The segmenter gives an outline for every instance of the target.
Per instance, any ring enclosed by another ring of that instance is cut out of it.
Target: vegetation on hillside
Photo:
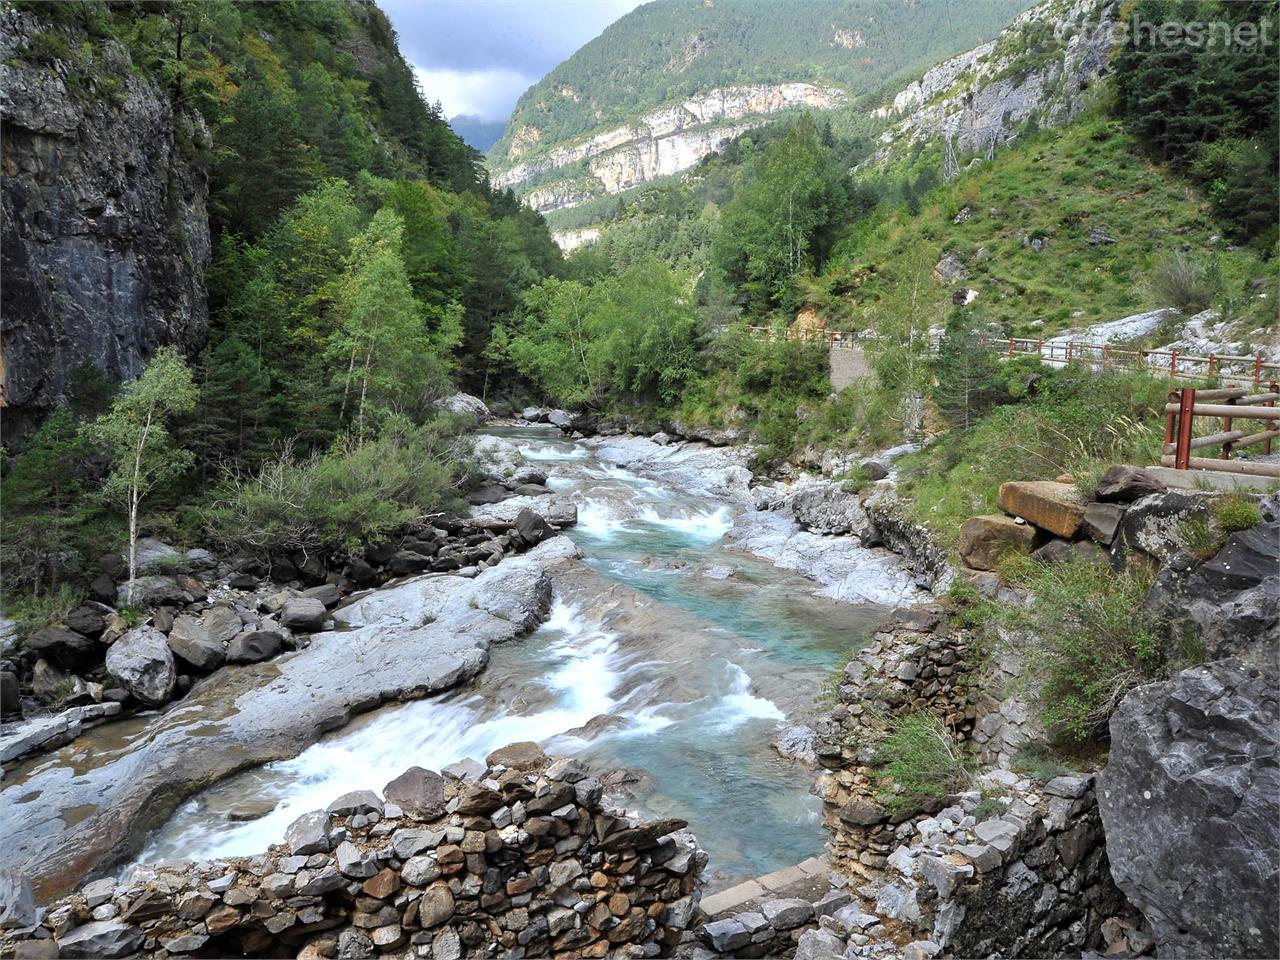
[[[874,93],[893,79],[907,80],[940,60],[995,35],[1017,13],[1031,5],[1031,0],[985,0],[981,3],[957,4],[933,0],[907,4],[891,0],[742,0],[671,0],[643,5],[617,21],[529,89],[517,103],[504,134],[489,155],[499,165],[516,142],[523,155],[534,155],[566,140],[627,121],[655,107],[726,85],[796,81],[840,86],[857,95]]]
[[[3,553],[7,589],[53,589],[68,577],[90,575],[102,553],[118,547],[127,514],[131,535],[140,528],[191,538],[205,525],[205,502],[220,499],[209,526],[220,540],[340,549],[449,504],[462,467],[449,441],[460,425],[438,420],[435,403],[459,382],[477,389],[484,383],[491,327],[519,305],[524,290],[565,268],[541,218],[506,193],[491,191],[475,150],[463,143],[419,91],[386,16],[372,4],[205,2],[122,4],[86,0],[61,4],[19,2],[47,27],[22,57],[42,69],[69,69],[87,98],[120,88],[119,58],[105,55],[115,41],[128,51],[133,71],[165,90],[183,121],[180,145],[186,162],[209,169],[214,258],[208,274],[210,320],[207,346],[190,364],[165,354],[121,393],[92,369],[78,371],[67,399],[19,456],[5,464]],[[144,468],[124,476],[134,394],[163,373],[195,383],[164,411],[167,450],[156,449],[157,429],[148,435]]]

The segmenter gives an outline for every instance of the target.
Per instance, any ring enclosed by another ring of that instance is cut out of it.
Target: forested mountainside
[[[887,412],[920,390],[931,366],[913,355],[952,323],[1002,336],[1044,336],[1145,311],[1177,306],[1188,317],[1211,306],[1222,314],[1222,349],[1254,350],[1276,340],[1274,277],[1276,152],[1269,139],[1276,120],[1274,68],[1265,45],[1223,56],[1182,46],[1173,53],[1118,45],[1120,5],[1102,0],[1052,0],[1022,14],[994,40],[931,69],[859,117],[847,110],[772,123],[742,135],[688,173],[622,197],[595,201],[555,215],[563,227],[594,236],[569,257],[575,276],[601,276],[600,291],[658,263],[691,283],[695,302],[670,309],[697,316],[673,329],[717,330],[708,352],[672,345],[670,364],[646,357],[651,374],[638,385],[613,343],[602,351],[599,370],[555,360],[556,317],[574,300],[561,286],[530,297],[511,352],[563,402],[634,410],[639,399],[688,428],[753,434],[782,460],[859,434],[890,442],[902,419]],[[882,393],[828,399],[821,352],[732,338],[741,323],[786,328],[801,325],[877,335]],[[1018,388],[1007,385],[985,395],[987,404],[1018,399]],[[1176,342],[1185,332],[1168,324],[1146,335]],[[1166,6],[1137,4],[1137,14],[1158,21]],[[1210,12],[1241,19],[1243,8],[1225,3]],[[599,341],[609,341],[612,321],[601,311]]]
[[[972,5],[933,0],[905,4],[894,0],[799,0],[716,0],[660,0],[632,10],[522,95],[502,137],[487,154],[497,184],[515,187],[543,212],[575,205],[590,197],[617,192],[687,168],[769,114],[801,108],[828,109],[875,92],[892,79],[904,79],[950,54],[996,34],[1030,0],[1000,0]]]
[[[380,209],[408,226],[409,238],[402,252],[415,297],[437,311],[434,332],[446,340],[462,336],[475,350],[485,338],[485,318],[513,302],[514,291],[558,262],[539,221],[487,187],[477,152],[466,146],[420,95],[385,15],[369,3],[270,3],[112,4],[87,2],[10,4],[3,13],[4,265],[6,438],[23,434],[75,387],[71,372],[84,362],[114,381],[134,377],[157,347],[172,343],[191,356],[202,344],[212,390],[223,376],[245,377],[271,396],[286,381],[292,393],[329,391],[321,367],[342,326],[330,306],[353,244]],[[303,280],[289,244],[303,244],[311,257]],[[252,422],[268,422],[283,411],[253,411]],[[308,291],[284,306],[271,298]],[[321,196],[337,203],[315,212]],[[310,228],[322,234],[289,237]]]
[[[380,440],[418,461],[434,441],[418,431],[457,380],[480,384],[492,320],[514,309],[526,287],[563,268],[542,220],[507,193],[491,191],[479,158],[423,99],[383,12],[364,2],[115,4],[86,0],[74,3],[16,3],[0,13],[4,180],[4,427],[7,446],[27,452],[7,462],[4,482],[6,591],[25,583],[46,589],[91,566],[122,521],[111,505],[110,460],[91,428],[116,405],[140,402],[137,391],[170,391],[163,469],[148,480],[158,514],[173,520],[230,472],[247,478],[264,463],[299,465],[329,449],[334,459],[376,456],[365,447]],[[394,481],[420,506],[448,493],[452,475],[424,469]],[[163,355],[156,378],[135,388],[146,362]],[[398,494],[384,492],[381,512]]]

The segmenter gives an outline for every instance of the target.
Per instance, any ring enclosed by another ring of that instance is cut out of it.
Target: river
[[[478,759],[512,740],[536,740],[552,754],[580,756],[597,772],[624,770],[621,803],[643,815],[684,817],[710,855],[710,876],[715,886],[781,868],[822,852],[824,841],[817,800],[808,793],[814,772],[780,757],[769,743],[785,723],[813,715],[829,677],[887,616],[887,608],[816,597],[812,582],[727,547],[723,540],[738,507],[621,469],[548,428],[508,428],[491,431],[519,444],[524,455],[548,470],[548,485],[578,506],[579,523],[569,534],[585,555],[580,566],[557,579],[551,616],[532,636],[494,649],[487,669],[473,684],[430,699],[384,707],[361,717],[292,758],[234,776],[188,801],[150,838],[140,859],[251,854],[277,842],[292,819],[353,789],[379,789],[410,765],[438,769],[466,757]]]

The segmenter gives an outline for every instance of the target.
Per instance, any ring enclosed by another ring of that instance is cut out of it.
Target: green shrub
[[[1178,250],[1153,268],[1150,279],[1152,294],[1163,304],[1174,306],[1185,314],[1192,315],[1208,309],[1221,292],[1221,268],[1211,269]]]
[[[876,777],[876,800],[886,809],[898,811],[916,807],[928,800],[944,796],[962,789],[968,782],[971,772],[963,750],[939,718],[925,710],[893,719],[888,735],[878,746],[872,762],[880,768]]]
[[[1168,649],[1142,605],[1153,578],[1151,572],[1132,566],[1120,575],[1103,565],[1078,560],[1049,566],[1025,557],[1020,564],[1007,566],[1013,580],[1032,594],[1028,605],[1002,607],[1000,624],[1009,634],[1025,638],[1030,693],[1038,704],[1040,716],[1053,739],[1068,745],[1086,744],[1104,738],[1109,717],[1125,694],[1134,687],[1162,675],[1167,666],[1180,659],[1176,651]]]
[[[1035,395],[1020,403],[997,407],[968,431],[948,433],[929,449],[900,460],[901,488],[911,502],[909,517],[930,527],[943,542],[953,542],[962,522],[973,515],[994,512],[999,484],[1013,480],[1038,480],[1068,472],[1086,485],[1105,467],[1117,463],[1141,463],[1158,461],[1162,436],[1160,412],[1167,396],[1167,384],[1147,375],[1114,371],[1098,372],[1078,367],[1051,372],[1046,370],[1037,381]]]
[[[1232,494],[1215,499],[1212,505],[1212,512],[1217,524],[1225,535],[1248,529],[1262,522],[1262,515],[1260,506],[1253,498],[1239,494]]]
[[[52,64],[57,61],[70,61],[73,57],[73,52],[70,46],[62,37],[55,33],[46,31],[33,34],[30,43],[25,52],[26,56],[35,62],[45,64]]]
[[[1064,764],[1057,751],[1048,745],[1039,743],[1028,743],[1017,751],[1012,762],[1013,769],[1038,782],[1044,782],[1069,773],[1071,769]]]
[[[73,610],[82,604],[86,595],[83,590],[64,584],[54,590],[40,595],[24,594],[6,597],[4,603],[4,614],[15,622],[17,639],[22,642],[33,632],[49,624],[58,623]]]
[[[972,815],[978,823],[997,818],[1005,812],[1007,806],[997,796],[984,796],[974,809]]]
[[[993,600],[981,594],[971,585],[957,578],[953,582],[948,594],[949,604],[948,609],[952,620],[962,628],[981,631],[989,625],[999,612],[999,605]]]
[[[1186,519],[1179,526],[1179,538],[1187,550],[1203,562],[1211,559],[1221,548],[1225,538],[1209,521],[1202,517],[1193,516]]]
[[[445,417],[421,427],[393,420],[376,439],[362,443],[342,439],[326,452],[298,458],[288,449],[250,477],[229,476],[219,500],[206,513],[206,527],[213,538],[224,547],[270,553],[303,549],[348,553],[432,514],[461,506],[456,485],[465,468],[466,446],[459,438],[457,421]]]

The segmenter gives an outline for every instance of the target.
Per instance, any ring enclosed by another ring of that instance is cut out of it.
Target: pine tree
[[[7,590],[27,585],[39,592],[43,586],[55,590],[61,579],[69,529],[74,523],[83,502],[83,470],[86,454],[85,445],[69,406],[62,405],[55,408],[38,430],[31,436],[0,484],[0,513],[3,517],[0,537]]]

